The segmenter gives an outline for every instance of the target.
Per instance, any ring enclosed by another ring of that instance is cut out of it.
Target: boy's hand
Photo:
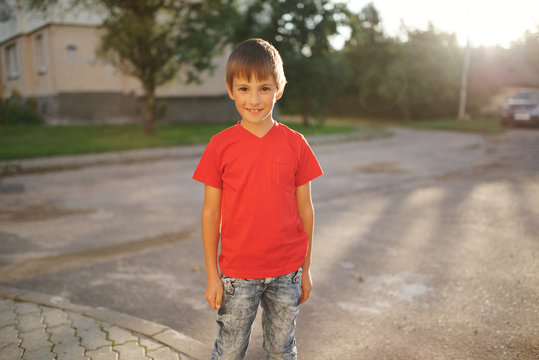
[[[210,309],[215,310],[220,308],[222,304],[223,290],[223,286],[220,278],[219,277],[213,278],[207,280],[206,290],[205,295],[205,299],[209,302]]]
[[[299,304],[302,304],[308,300],[309,299],[312,288],[312,281],[311,277],[310,270],[308,270],[302,272],[302,281],[301,285],[302,291]]]

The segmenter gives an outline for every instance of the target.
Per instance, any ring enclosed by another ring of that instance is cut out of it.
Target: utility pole
[[[458,120],[466,120],[466,103],[467,95],[468,77],[470,62],[470,42],[468,38],[465,52],[463,64],[463,69],[461,78],[460,101],[459,99]]]
[[[462,121],[466,119],[466,102],[467,98],[468,76],[470,64],[470,57],[471,53],[470,44],[470,34],[471,12],[470,3],[471,2],[467,1],[466,6],[465,18],[466,22],[466,47],[464,55],[463,63],[463,67],[461,77],[461,83],[459,104],[458,111],[458,120]]]

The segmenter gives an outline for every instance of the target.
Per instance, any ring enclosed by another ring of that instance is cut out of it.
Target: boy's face
[[[236,108],[242,117],[242,121],[246,121],[251,125],[261,125],[266,123],[272,122],[272,111],[276,100],[282,97],[283,91],[279,91],[276,83],[272,76],[259,80],[253,75],[250,80],[240,77],[234,77],[232,86],[227,83],[227,87],[230,98],[235,101]]]

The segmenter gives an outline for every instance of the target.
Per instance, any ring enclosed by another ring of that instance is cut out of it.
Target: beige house
[[[126,122],[139,120],[142,107],[142,88],[136,79],[126,76],[96,57],[95,49],[99,41],[98,26],[104,18],[97,12],[80,11],[60,12],[44,15],[25,11],[15,6],[16,0],[0,0],[0,78],[4,97],[9,98],[15,91],[27,98],[34,98],[38,105],[38,110],[49,123]],[[157,89],[158,102],[166,110],[162,120],[172,122],[233,120],[237,117],[233,104],[227,97],[224,82],[225,57],[215,60],[217,67],[212,74],[205,74],[201,85],[185,85],[176,79]]]

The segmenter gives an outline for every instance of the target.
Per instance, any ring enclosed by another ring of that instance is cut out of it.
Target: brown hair
[[[262,39],[255,38],[244,41],[233,50],[228,59],[226,70],[226,80],[229,86],[232,87],[234,77],[241,77],[249,80],[253,74],[259,80],[272,76],[277,84],[278,91],[282,91],[286,83],[283,67],[283,63],[279,53],[270,43]]]

